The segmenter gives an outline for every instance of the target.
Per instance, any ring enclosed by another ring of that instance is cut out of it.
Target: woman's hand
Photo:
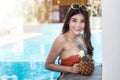
[[[80,68],[78,63],[76,63],[72,66],[72,70],[71,73],[80,73]]]

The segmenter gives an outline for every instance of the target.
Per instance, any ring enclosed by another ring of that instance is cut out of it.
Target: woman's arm
[[[60,54],[60,52],[61,54],[64,48],[65,39],[64,38],[60,36],[60,37],[57,38],[54,42],[51,49],[46,61],[45,67],[48,69],[61,72],[68,72],[75,73],[79,73],[79,68],[77,64],[76,64],[72,67],[68,66],[64,66],[55,64],[56,57],[57,58]]]

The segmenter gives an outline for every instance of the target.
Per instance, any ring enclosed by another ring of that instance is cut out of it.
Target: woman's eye
[[[77,22],[77,20],[72,20],[73,22]]]
[[[85,20],[81,20],[82,23],[85,23]]]

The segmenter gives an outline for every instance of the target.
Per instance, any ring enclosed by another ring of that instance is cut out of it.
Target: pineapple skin
[[[80,74],[86,76],[87,76],[91,75],[94,71],[94,61],[90,55],[86,55],[82,57],[80,63],[79,62],[80,70]]]

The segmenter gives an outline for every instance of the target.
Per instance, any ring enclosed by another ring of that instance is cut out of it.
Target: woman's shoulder
[[[60,35],[56,38],[56,41],[62,42],[66,42],[66,36],[65,38],[64,34]]]

